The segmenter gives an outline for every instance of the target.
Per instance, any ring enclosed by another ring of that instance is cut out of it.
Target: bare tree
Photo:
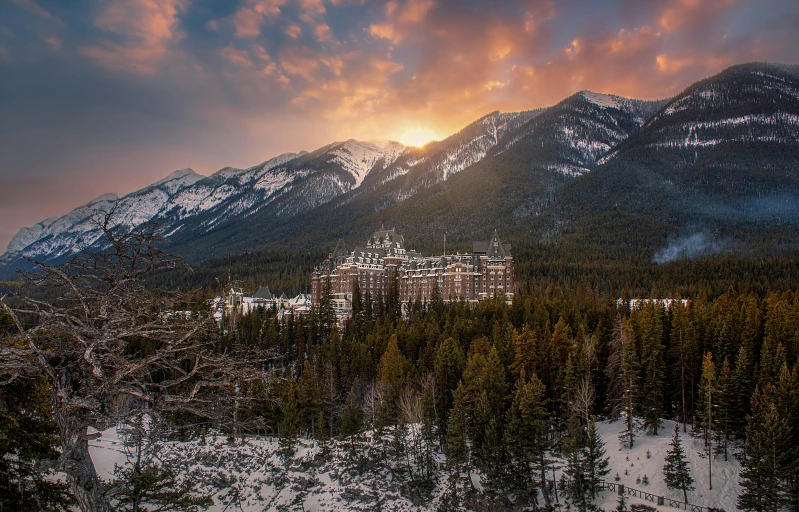
[[[362,401],[363,408],[366,412],[369,423],[370,426],[374,427],[376,421],[377,409],[381,399],[381,394],[377,385],[373,380],[368,384],[363,396]]]
[[[574,393],[573,398],[569,405],[571,413],[580,419],[583,425],[589,425],[592,415],[595,399],[595,392],[594,387],[589,377],[585,376],[580,380]]]
[[[142,280],[152,271],[176,267],[180,262],[157,249],[160,239],[153,228],[126,232],[113,224],[115,207],[98,222],[108,241],[108,250],[92,254],[86,253],[62,265],[48,265],[30,260],[37,270],[25,274],[26,284],[35,293],[13,298],[0,297],[0,307],[12,317],[17,328],[10,345],[0,347],[0,384],[35,374],[45,374],[51,387],[54,418],[59,427],[62,454],[57,468],[66,473],[73,493],[83,511],[108,511],[112,510],[89,455],[89,427],[99,430],[146,412],[192,414],[218,426],[232,419],[235,404],[243,398],[239,392],[243,383],[263,379],[263,355],[219,344],[219,331],[213,309],[184,293],[158,293],[144,288]]]

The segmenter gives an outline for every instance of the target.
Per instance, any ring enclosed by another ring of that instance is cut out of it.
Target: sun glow
[[[405,145],[419,147],[423,146],[432,141],[437,140],[440,138],[438,134],[432,130],[426,127],[414,126],[416,127],[410,127],[404,130],[398,138],[398,141]]]

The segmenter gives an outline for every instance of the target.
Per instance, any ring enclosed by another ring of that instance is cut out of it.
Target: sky
[[[582,89],[648,100],[672,96],[693,82],[749,60],[799,64],[799,1],[793,0],[175,0],[0,0],[0,252],[18,229],[66,212],[106,192],[124,195],[187,166],[206,176],[225,166],[249,167],[283,152],[315,149],[333,141],[387,139],[413,144],[443,138],[490,111],[515,111],[551,105]]]

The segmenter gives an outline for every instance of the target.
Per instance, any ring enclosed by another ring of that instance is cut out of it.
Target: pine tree
[[[439,424],[439,429],[442,436],[446,435],[446,427],[454,400],[453,395],[462,375],[465,363],[465,358],[459,344],[453,338],[449,337],[438,347],[434,364],[435,403]]]
[[[585,459],[586,434],[585,429],[577,417],[572,416],[569,420],[567,434],[563,447],[563,454],[566,462],[564,470],[566,487],[566,491],[572,504],[579,510],[585,512],[588,506],[587,491]]]
[[[568,436],[564,445],[564,454],[566,461],[565,473],[567,477],[567,491],[573,504],[580,510],[585,511],[592,505],[596,498],[600,481],[609,473],[609,459],[606,455],[604,443],[598,434],[595,421],[590,419],[587,426],[583,425],[579,418],[572,416],[569,421]]]
[[[464,410],[466,398],[466,391],[461,383],[453,394],[454,398],[454,404],[449,419],[446,437],[446,452],[448,464],[456,468],[456,471],[460,472],[458,468],[468,462],[468,455],[466,437],[465,415]]]
[[[379,378],[378,385],[381,397],[377,413],[377,418],[378,427],[395,424],[398,417],[398,409],[397,402],[399,398],[408,368],[408,361],[401,353],[399,349],[396,335],[391,335],[387,347],[379,362]]]
[[[344,436],[350,436],[360,431],[363,426],[363,410],[358,400],[354,386],[347,395],[342,413],[340,434]]]
[[[23,510],[61,511],[70,510],[70,506],[75,504],[67,485],[51,478],[52,474],[37,465],[38,460],[56,460],[60,454],[56,449],[58,444],[57,427],[51,415],[51,396],[43,376],[27,379],[22,379],[0,386],[0,511]],[[2,333],[3,312],[0,310],[0,337]]]
[[[321,405],[321,391],[319,387],[319,381],[314,370],[309,361],[305,360],[303,367],[303,372],[299,379],[298,388],[298,395],[300,424],[304,430],[310,431],[312,436],[316,436],[316,431],[321,425],[316,424],[322,410]]]
[[[634,444],[636,426],[634,418],[637,406],[639,370],[635,350],[635,346],[630,335],[623,338],[624,343],[622,350],[622,372],[621,379],[623,384],[622,397],[623,400],[622,409],[624,413],[624,427],[619,436],[620,441],[632,449]]]
[[[731,424],[730,420],[732,405],[732,393],[733,389],[732,374],[728,358],[725,358],[722,368],[718,375],[714,400],[715,409],[713,415],[713,433],[716,444],[715,450],[715,454],[723,454],[726,462],[728,459],[728,447],[731,436]]]
[[[712,490],[712,462],[714,454],[713,449],[713,428],[714,420],[713,416],[714,412],[714,395],[716,387],[716,371],[711,352],[707,352],[703,359],[702,370],[702,374],[700,382],[700,406],[701,410],[700,421],[700,425],[702,429],[705,449],[705,455],[708,461],[709,487]]]
[[[609,473],[609,459],[606,455],[605,445],[598,433],[595,420],[592,418],[589,422],[586,432],[585,453],[585,481],[590,498],[592,502],[596,499],[599,488],[600,481]]]
[[[618,495],[617,504],[617,506],[615,510],[617,512],[627,512],[627,504],[626,493],[622,492],[622,493]]]
[[[729,419],[730,431],[735,439],[742,439],[745,437],[746,425],[746,418],[750,415],[751,397],[753,392],[752,385],[752,381],[753,371],[750,352],[747,347],[742,345],[740,349],[736,360],[735,369],[732,376],[732,385],[730,391],[730,404]]]
[[[282,419],[280,423],[280,444],[288,452],[293,453],[294,446],[296,442],[300,423],[300,414],[297,393],[297,385],[295,380],[291,379],[287,383],[280,406],[282,414]]]
[[[674,489],[682,490],[684,495],[684,502],[688,503],[687,492],[694,489],[693,485],[694,481],[690,469],[681,441],[679,431],[679,424],[675,421],[674,428],[674,432],[670,447],[665,458],[665,464],[663,469],[665,481],[669,488]]]
[[[513,464],[519,471],[512,471],[519,480],[520,489],[531,503],[535,504],[537,491],[541,490],[548,505],[550,497],[546,491],[546,473],[552,461],[546,457],[552,447],[549,417],[547,410],[546,388],[536,375],[532,376],[529,382],[525,382],[524,371],[522,371],[511,407],[508,413],[508,428],[506,434],[506,442]]]
[[[664,399],[665,367],[663,355],[663,345],[662,341],[663,329],[660,319],[659,310],[652,302],[641,313],[643,326],[642,333],[642,345],[641,362],[643,377],[643,384],[641,392],[640,405],[642,413],[644,426],[650,434],[657,435],[659,425],[664,414],[663,405]]]
[[[749,420],[745,447],[741,459],[742,470],[740,484],[743,490],[738,500],[738,506],[741,510],[763,512],[775,512],[781,510],[789,501],[788,490],[786,484],[786,467],[792,462],[789,436],[790,426],[786,420],[780,416],[773,385],[767,383],[765,390],[757,389],[752,400],[752,415]]]

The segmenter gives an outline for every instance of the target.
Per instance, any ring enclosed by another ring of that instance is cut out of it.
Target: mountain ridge
[[[224,168],[207,177],[188,169],[178,170],[155,183],[117,199],[118,221],[123,230],[153,222],[161,227],[171,250],[197,260],[260,248],[278,247],[290,239],[305,247],[367,229],[383,219],[415,230],[420,240],[431,240],[446,231],[453,238],[487,230],[487,225],[506,225],[510,234],[526,232],[544,240],[558,240],[579,233],[582,240],[598,239],[593,222],[608,216],[613,232],[620,228],[612,212],[655,230],[646,250],[672,228],[683,229],[688,215],[660,203],[670,200],[709,226],[725,226],[703,209],[738,207],[726,200],[739,196],[768,219],[770,210],[787,214],[799,209],[799,189],[795,186],[799,127],[799,67],[754,63],[735,66],[695,83],[670,99],[646,101],[582,90],[547,108],[516,112],[490,112],[445,139],[417,148],[390,141],[341,140],[309,152],[284,153],[247,169]],[[103,196],[60,217],[48,219],[17,232],[0,262],[6,273],[26,256],[53,262],[99,243],[98,230],[91,228],[91,216],[116,200]],[[783,200],[761,205],[755,199],[776,197],[779,191]],[[781,187],[778,166],[784,174]]]

